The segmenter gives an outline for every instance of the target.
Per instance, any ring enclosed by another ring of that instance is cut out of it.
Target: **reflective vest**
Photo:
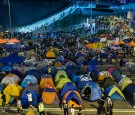
[[[40,112],[44,111],[44,105],[40,103],[38,107],[39,111]]]

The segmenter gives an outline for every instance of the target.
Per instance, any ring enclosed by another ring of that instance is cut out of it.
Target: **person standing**
[[[75,112],[74,105],[73,103],[70,109],[70,115],[75,115]]]
[[[68,115],[68,104],[65,99],[62,104],[62,108],[64,111],[64,115]]]
[[[111,109],[112,111],[112,102],[109,96],[107,98],[107,115],[108,115],[112,114]]]
[[[18,98],[17,100],[17,114],[21,113],[20,112],[20,111],[23,112],[21,102]]]
[[[82,115],[82,108],[79,108],[78,115]]]
[[[39,115],[45,115],[44,108],[44,103],[42,102],[40,102],[38,106]]]

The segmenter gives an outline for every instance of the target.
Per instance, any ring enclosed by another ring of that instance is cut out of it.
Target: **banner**
[[[107,40],[107,38],[105,36],[104,38],[100,38],[100,42],[106,42]]]

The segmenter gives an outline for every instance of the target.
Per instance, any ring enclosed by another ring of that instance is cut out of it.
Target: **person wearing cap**
[[[38,109],[39,115],[45,115],[44,108],[44,103],[41,101],[38,105]]]

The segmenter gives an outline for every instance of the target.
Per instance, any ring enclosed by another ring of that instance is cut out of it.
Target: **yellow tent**
[[[19,97],[21,94],[22,89],[19,85],[15,84],[11,84],[9,85],[4,89],[3,93],[5,94],[6,98],[6,104],[8,104],[10,100],[11,97]]]
[[[98,75],[98,80],[100,81],[104,80],[104,79],[109,77],[113,79],[111,73],[107,71],[101,71]]]
[[[35,115],[32,108],[30,108],[27,113],[26,115]]]
[[[56,58],[56,56],[54,52],[52,51],[48,51],[46,54],[46,58]]]

